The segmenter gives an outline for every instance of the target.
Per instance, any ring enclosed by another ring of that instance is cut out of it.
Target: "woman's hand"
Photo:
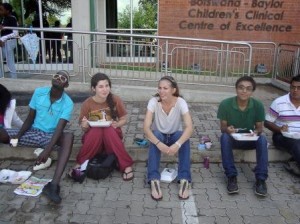
[[[169,155],[170,151],[171,151],[169,146],[168,146],[165,144],[161,142],[160,142],[156,145],[160,151],[165,154]]]
[[[117,121],[112,121],[111,126],[116,129],[116,128],[120,127]]]
[[[170,146],[169,149],[170,150],[168,154],[169,155],[173,156],[176,155],[179,149],[179,146],[176,144],[174,144]]]
[[[86,132],[90,127],[88,123],[88,121],[86,117],[84,116],[81,122],[81,127],[84,132]]]

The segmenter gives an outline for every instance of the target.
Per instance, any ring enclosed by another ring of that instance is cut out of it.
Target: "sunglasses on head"
[[[53,77],[53,79],[59,80],[61,83],[65,83],[69,80],[68,79],[65,75],[58,74],[54,74]]]
[[[160,81],[164,80],[168,80],[169,81],[174,85],[176,86],[177,84],[175,80],[172,76],[163,76],[160,80]]]

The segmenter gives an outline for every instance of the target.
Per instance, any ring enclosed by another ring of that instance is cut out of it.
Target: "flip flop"
[[[160,187],[160,181],[158,180],[151,180],[151,198],[154,200],[158,201],[162,200],[163,196],[159,197],[160,198],[155,198],[152,194],[153,189],[155,189],[155,190],[157,194],[158,195],[162,194]]]
[[[186,200],[190,197],[188,196],[185,198],[180,195],[184,195],[185,191],[188,190],[189,190],[189,185],[190,185],[188,181],[189,180],[183,179],[181,179],[180,182],[180,188],[178,196],[180,200]]]
[[[123,171],[125,172],[122,173],[122,177],[124,181],[129,181],[133,179],[134,177],[134,175],[130,176],[132,177],[127,178],[128,175],[132,173],[133,175],[133,170],[132,170],[128,172]],[[125,174],[125,179],[124,177]]]
[[[134,141],[136,144],[142,147],[148,147],[149,145],[149,141],[145,139],[137,138],[135,138]]]

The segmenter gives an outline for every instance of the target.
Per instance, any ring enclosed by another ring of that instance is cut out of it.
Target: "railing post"
[[[253,49],[251,44],[248,44],[249,48],[249,53],[248,68],[248,74],[246,75],[250,76],[251,74],[251,69],[252,59]]]
[[[1,71],[0,69],[0,76],[1,74],[0,78],[4,78],[4,64],[3,59],[2,50],[0,50],[0,64],[1,68],[0,66]]]
[[[86,83],[85,68],[85,52],[86,48],[85,47],[85,42],[83,34],[81,37],[81,41],[82,57],[82,61],[81,59],[82,67],[82,79],[83,83]],[[80,63],[80,58],[79,61]]]
[[[166,44],[165,59],[165,75],[169,74],[168,73],[168,40],[166,40]]]
[[[300,48],[298,48],[296,53],[295,60],[295,64],[293,74],[293,76],[296,76],[299,72],[299,67],[300,53]]]
[[[226,47],[226,51],[225,66],[225,71],[226,83],[228,79],[228,68],[229,54],[229,44],[227,44]]]

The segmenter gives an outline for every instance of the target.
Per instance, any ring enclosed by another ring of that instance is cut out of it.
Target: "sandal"
[[[180,200],[187,200],[189,197],[188,193],[189,187],[190,184],[189,184],[188,180],[184,179],[181,179],[180,182],[180,187],[178,196]],[[185,195],[187,192],[187,197],[183,197],[184,193]]]
[[[134,143],[135,143],[140,146],[143,147],[148,147],[149,145],[149,141],[145,139],[137,138],[134,139]]]
[[[151,195],[152,199],[158,201],[162,200],[163,197],[162,194],[160,187],[160,181],[158,180],[151,180]],[[160,197],[156,198],[153,196],[153,191],[155,191],[155,192],[158,196],[161,195]]]
[[[122,177],[124,181],[129,181],[133,179],[134,178],[133,171],[134,170],[132,170],[128,172],[124,171],[122,174]],[[132,176],[130,177],[127,176],[130,174],[132,174]]]

